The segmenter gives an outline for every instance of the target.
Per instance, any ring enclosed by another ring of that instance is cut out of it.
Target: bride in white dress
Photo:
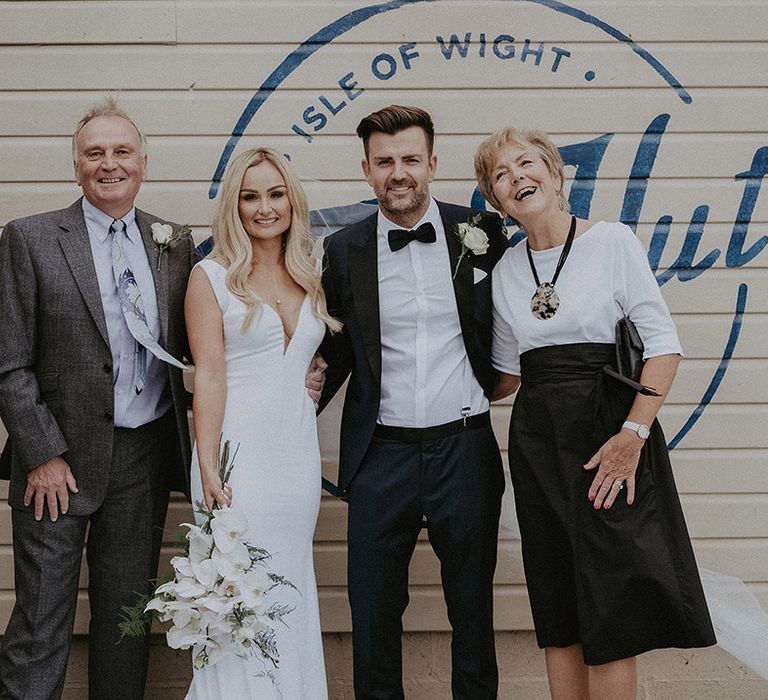
[[[223,179],[218,210],[213,223],[214,248],[210,256],[193,269],[186,298],[186,324],[196,371],[193,409],[196,443],[191,475],[193,500],[236,506],[250,520],[246,540],[271,552],[270,570],[290,580],[297,590],[284,586],[274,591],[275,600],[296,608],[275,627],[280,662],[271,679],[264,674],[272,667],[259,656],[244,658],[229,654],[213,665],[195,671],[187,698],[196,700],[243,699],[323,700],[327,693],[313,559],[312,540],[320,504],[321,474],[314,402],[305,388],[305,375],[327,327],[336,332],[341,325],[328,315],[319,276],[310,254],[312,242],[307,201],[298,180],[285,159],[270,149],[253,149],[234,159]],[[219,435],[240,447],[229,483],[223,488],[216,471]]]

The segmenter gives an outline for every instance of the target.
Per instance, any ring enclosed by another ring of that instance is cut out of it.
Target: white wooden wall
[[[661,419],[671,440],[695,412],[721,364],[726,368],[720,386],[673,453],[676,476],[700,565],[744,579],[768,609],[768,246],[768,193],[758,190],[768,157],[768,4],[763,0],[581,0],[559,4],[536,0],[497,0],[405,2],[360,21],[374,0],[292,0],[239,2],[138,0],[137,1],[0,2],[0,224],[15,218],[67,205],[79,195],[72,178],[69,137],[83,111],[110,90],[149,135],[150,180],[141,189],[139,207],[193,225],[199,241],[206,237],[214,202],[207,196],[215,168],[243,110],[264,82],[300,44],[328,26],[339,29],[333,41],[308,43],[304,58],[272,91],[247,125],[235,150],[261,143],[289,153],[315,209],[351,205],[372,196],[360,173],[361,149],[353,130],[362,116],[391,102],[420,105],[432,112],[437,126],[438,178],[432,190],[440,198],[468,205],[474,188],[471,160],[476,144],[495,127],[512,123],[547,130],[561,147],[612,134],[595,182],[590,217],[620,219],[627,184],[644,131],[658,115],[669,115],[640,209],[638,234],[647,247],[660,217],[673,217],[658,272],[672,266],[680,253],[695,208],[709,207],[693,264],[717,248],[713,266],[688,282],[673,278],[661,288],[676,320],[687,355]],[[345,504],[326,498],[316,533],[316,557],[325,631],[349,630],[345,586]],[[412,601],[405,624],[412,630],[447,630],[436,562],[425,541],[417,549],[412,568]],[[497,580],[498,629],[529,629],[530,621],[517,541],[502,540]],[[0,505],[0,631],[4,628],[14,599],[9,509]],[[326,475],[334,477],[338,405],[320,420]],[[746,184],[755,196],[743,246],[733,237]],[[723,363],[741,284],[747,287],[744,312],[730,362]],[[464,57],[456,50],[447,60],[437,39],[472,34]],[[509,404],[493,407],[494,426],[503,445],[509,416]],[[169,515],[171,526],[188,518],[187,505],[175,501]],[[754,246],[752,258],[740,265],[725,256],[731,244],[733,256]],[[665,68],[691,97],[685,102],[660,72]],[[76,631],[86,631],[87,608],[81,605]],[[292,128],[295,124],[312,137],[311,143]],[[543,43],[539,66],[534,51]]]

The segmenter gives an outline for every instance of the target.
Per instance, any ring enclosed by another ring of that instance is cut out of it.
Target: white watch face
[[[637,433],[641,439],[647,439],[650,433],[648,426],[642,424],[637,427]]]

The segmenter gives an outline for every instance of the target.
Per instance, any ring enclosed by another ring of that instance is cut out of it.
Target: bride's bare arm
[[[206,507],[210,509],[215,501],[221,506],[231,505],[231,492],[229,488],[222,489],[222,484],[217,472],[218,456],[218,442],[222,427],[226,397],[226,367],[225,362],[222,314],[209,280],[204,270],[198,268],[192,271],[185,299],[185,318],[190,347],[195,367],[193,405],[193,419],[197,451],[201,474],[203,491]]]

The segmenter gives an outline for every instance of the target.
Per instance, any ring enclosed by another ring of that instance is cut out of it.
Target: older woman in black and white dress
[[[493,271],[494,327],[493,362],[502,374],[495,399],[517,392],[510,428],[509,457],[521,535],[525,570],[538,643],[544,649],[552,698],[574,700],[635,698],[636,686],[635,655],[654,648],[709,646],[715,639],[672,474],[665,441],[656,416],[673,381],[682,352],[676,330],[641,245],[631,230],[621,223],[580,221],[569,213],[563,193],[563,163],[555,146],[543,132],[499,129],[478,148],[474,165],[482,194],[498,210],[518,222],[527,239],[508,251]],[[641,395],[603,372],[604,366],[614,364],[614,324],[624,313],[633,320],[645,346],[641,383],[654,388],[659,396]]]

